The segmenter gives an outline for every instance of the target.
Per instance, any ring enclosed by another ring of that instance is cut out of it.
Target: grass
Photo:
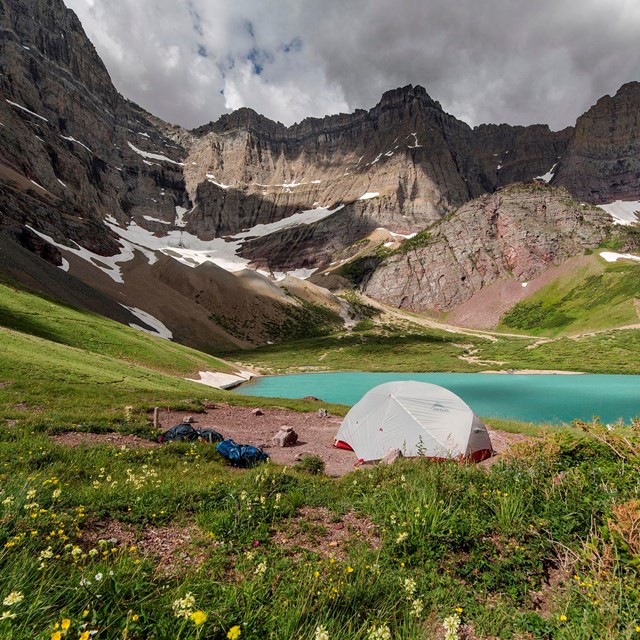
[[[176,443],[155,449],[127,449],[104,446],[69,448],[55,443],[47,436],[61,430],[117,431],[152,436],[147,410],[155,405],[199,409],[204,399],[312,410],[312,402],[244,398],[183,380],[198,369],[227,369],[215,359],[11,287],[1,287],[0,352],[0,639],[70,640],[160,638],[366,640],[386,637],[405,640],[443,637],[443,623],[455,628],[457,619],[479,637],[636,640],[640,633],[640,548],[639,427],[606,429],[600,425],[583,425],[580,439],[570,429],[548,434],[536,426],[496,420],[493,426],[541,435],[534,442],[522,444],[489,468],[408,459],[391,466],[365,466],[337,481],[323,475],[318,459],[287,470],[271,464],[245,471],[226,467],[212,445]],[[578,340],[558,340],[529,349],[532,339],[501,337],[494,341],[407,326],[389,326],[255,350],[247,357],[275,369],[316,366],[379,370],[477,370],[485,367],[458,358],[473,348],[479,358],[505,358],[506,365],[596,367],[637,371],[640,334],[626,330]],[[329,532],[342,532],[341,540],[328,542]]]
[[[581,440],[565,435],[547,435],[488,468],[408,459],[389,467],[365,467],[337,481],[319,475],[268,465],[241,472],[226,467],[208,444],[174,444],[151,450],[125,450],[104,446],[70,449],[52,443],[47,437],[24,428],[0,427],[0,617],[0,639],[84,638],[141,638],[340,639],[369,640],[378,636],[409,640],[442,637],[443,622],[456,616],[479,637],[581,639],[609,638],[636,639],[640,615],[636,560],[639,542],[635,525],[640,519],[639,491],[633,465],[638,463],[638,434],[632,430],[611,434],[597,425],[586,425],[587,433]],[[337,545],[328,545],[326,531],[338,527],[345,535]],[[613,436],[627,439],[631,446],[617,456]]]
[[[187,347],[143,333],[91,313],[80,311],[24,289],[0,283],[0,418],[20,421],[38,429],[52,431],[71,429],[102,431],[114,429],[151,436],[146,412],[156,406],[200,410],[204,400],[227,401],[238,404],[271,406],[275,401],[243,397],[187,381],[186,377],[197,377],[200,370],[230,372],[233,368],[221,360]],[[311,410],[313,406],[303,401],[280,400],[277,404],[297,410]]]
[[[17,285],[0,284],[0,326],[9,329],[104,356],[111,357],[173,375],[196,375],[199,370],[231,371],[232,367],[218,359],[180,344],[154,337],[92,313],[79,310]]]
[[[640,330],[615,330],[574,338],[566,337],[539,344],[532,338],[520,338],[496,334],[494,341],[475,335],[465,335],[424,328],[417,325],[398,327],[372,327],[371,323],[364,323],[361,331],[261,347],[250,351],[228,353],[227,357],[268,373],[281,373],[318,370],[424,372],[432,371],[455,372],[475,372],[487,370],[533,369],[579,371],[594,373],[617,373],[640,374]],[[472,361],[462,359],[472,355]]]
[[[630,324],[638,323],[638,315],[634,301],[640,298],[640,264],[626,262],[607,264],[598,256],[594,256],[588,264],[574,271],[570,277],[559,278],[516,305],[502,317],[500,328],[507,330],[520,330],[533,335],[555,336],[564,333],[592,331]]]

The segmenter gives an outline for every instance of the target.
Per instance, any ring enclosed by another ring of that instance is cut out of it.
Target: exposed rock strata
[[[595,203],[607,203],[617,200],[640,200],[640,82],[631,82],[622,86],[614,97],[604,96],[577,120],[575,132],[553,183],[566,187],[576,198]]]
[[[404,253],[400,252],[390,257],[372,274],[365,287],[366,294],[392,305],[416,311],[447,311],[469,299],[474,293],[500,279],[513,278],[524,283],[537,276],[550,265],[556,265],[589,247],[594,247],[604,238],[608,223],[606,214],[595,207],[581,205],[572,200],[566,191],[536,186],[514,186],[492,195],[484,196],[463,206],[447,220],[433,226],[426,245]]]

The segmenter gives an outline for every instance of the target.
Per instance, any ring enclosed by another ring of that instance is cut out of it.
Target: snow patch
[[[212,387],[220,389],[226,389],[234,387],[252,378],[254,374],[244,371],[239,371],[236,375],[218,372],[203,371],[199,371],[199,379],[194,379],[186,378],[186,380],[203,384]]]
[[[412,132],[410,135],[414,137],[414,144],[412,145],[408,145],[408,148],[418,148],[423,146],[419,144],[418,143],[417,132]]]
[[[185,214],[190,211],[180,205],[175,207],[176,212],[175,227],[185,227],[187,223],[184,219]]]
[[[30,180],[31,183],[40,189],[46,192],[49,192],[45,188],[33,180]]]
[[[640,256],[635,255],[631,254],[621,254],[613,252],[600,252],[600,256],[607,262],[615,262],[619,259],[625,259],[629,260],[640,261]]]
[[[374,164],[378,162],[382,156],[384,154],[380,153],[379,153],[377,157],[370,163],[373,164]]]
[[[292,215],[279,221],[267,224],[259,224],[246,231],[232,237],[237,240],[244,240],[249,238],[265,236],[280,230],[291,227],[303,225],[308,225],[319,221],[331,215],[344,208],[344,205],[340,205],[335,209],[331,210],[325,207],[307,210]]]
[[[208,174],[207,172],[206,176],[208,181],[223,189],[228,189],[232,185],[226,185],[222,183],[216,181],[216,177],[212,174]]]
[[[62,264],[60,265],[59,266],[60,269],[66,272],[68,272],[70,266],[68,261],[64,258],[62,258]]]
[[[146,215],[144,215],[143,218],[144,219],[151,222],[155,222],[167,225],[171,224],[170,222],[166,221]]]
[[[359,199],[360,200],[366,200],[374,198],[379,197],[379,192],[366,192],[366,193],[362,195]]]
[[[524,289],[525,288],[528,286],[528,282],[522,282],[521,285]]]
[[[144,311],[135,307],[130,307],[120,303],[120,305],[129,311],[147,325],[152,328],[152,330],[132,323],[129,324],[130,327],[155,335],[165,339],[172,339],[172,332],[158,319]]]
[[[79,144],[81,146],[91,153],[93,154],[92,150],[87,146],[81,142],[70,136],[63,136],[61,135],[60,137],[65,140]]]
[[[291,276],[295,278],[303,280],[308,278],[317,271],[317,268],[310,269],[306,268],[299,269],[285,272],[273,272],[273,275],[276,281],[282,281],[286,276]]]
[[[173,160],[163,155],[159,154],[152,153],[141,150],[134,146],[131,142],[127,141],[128,146],[136,153],[142,157],[148,159],[153,159],[168,162],[180,166],[184,166],[184,163]]]
[[[6,102],[13,106],[38,118],[46,122],[49,122],[48,119],[38,114],[19,104],[6,99]]]
[[[557,167],[557,163],[554,163],[554,164],[548,172],[543,175],[535,177],[534,179],[537,180],[541,180],[547,183],[549,183],[553,177],[554,176],[555,168]]]
[[[600,208],[607,212],[614,220],[614,224],[629,225],[640,222],[640,201],[624,201],[618,200],[608,204],[600,205]]]
[[[58,178],[57,179],[57,180],[63,188],[67,188],[67,185]]]

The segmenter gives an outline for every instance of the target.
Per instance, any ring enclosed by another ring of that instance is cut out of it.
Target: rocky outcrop
[[[578,199],[594,203],[607,203],[617,200],[640,200],[640,82],[631,82],[622,86],[614,97],[604,96],[577,121],[574,134],[563,158],[553,184],[564,186]]]
[[[114,88],[107,72],[73,12],[65,8],[62,2],[38,0],[0,0],[2,37],[0,41],[0,121],[3,125],[0,140],[0,172],[6,196],[1,228],[19,228],[28,223],[62,243],[74,242],[99,254],[112,255],[118,251],[118,240],[103,223],[110,217],[123,222],[134,220],[147,227],[145,216],[175,222],[176,206],[188,204],[181,166],[177,162],[186,153],[162,133],[143,110],[123,98]],[[170,156],[175,162],[145,157],[143,153]],[[38,202],[36,212],[28,201],[35,198]]]
[[[249,109],[241,109],[194,131],[185,168],[186,183],[191,197],[199,206],[189,220],[189,229],[202,237],[230,234],[259,223],[269,223],[316,205],[351,204],[355,215],[373,215],[379,226],[387,226],[400,233],[411,233],[436,220],[449,210],[512,179],[525,180],[546,172],[566,146],[569,131],[553,133],[545,126],[528,127],[491,126],[472,129],[443,110],[422,87],[408,86],[385,93],[374,109],[322,118],[310,118],[290,127],[269,120]],[[373,206],[360,200],[363,194],[380,194]]]
[[[365,286],[366,293],[372,297],[397,307],[418,311],[447,311],[470,298],[476,292],[499,279],[514,278],[525,284],[551,265],[556,265],[590,247],[594,247],[604,238],[608,222],[606,214],[596,207],[580,204],[571,199],[567,191],[536,185],[515,185],[492,195],[484,196],[463,206],[450,217],[434,225],[421,235],[413,250],[405,248],[388,258],[371,276]]]

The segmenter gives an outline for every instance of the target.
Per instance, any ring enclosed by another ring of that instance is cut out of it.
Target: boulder
[[[272,442],[275,446],[284,447],[292,446],[296,444],[298,439],[298,434],[294,431],[292,427],[282,426],[276,435],[272,438]]]

